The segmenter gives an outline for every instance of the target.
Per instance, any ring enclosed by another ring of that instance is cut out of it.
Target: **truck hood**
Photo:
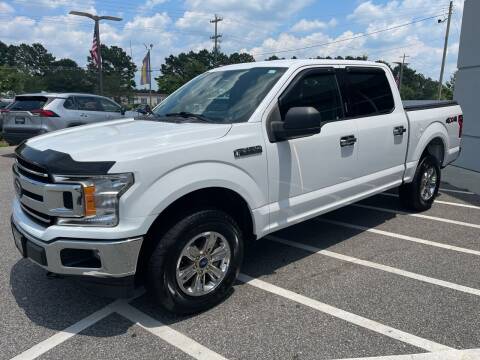
[[[181,148],[195,143],[209,141],[225,136],[231,128],[231,124],[189,123],[191,122],[175,123],[128,119],[120,120],[101,123],[58,131],[47,134],[28,140],[27,145],[35,149],[42,151],[50,149],[68,154],[77,161],[88,161],[129,160],[146,156],[165,150],[169,150],[173,148]]]

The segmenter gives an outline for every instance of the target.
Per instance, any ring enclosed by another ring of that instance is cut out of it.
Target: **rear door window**
[[[76,105],[73,97],[68,97],[63,104],[64,108],[71,110],[76,110]]]
[[[48,97],[17,97],[12,105],[9,109],[12,111],[28,111],[41,109],[46,105],[48,101]]]
[[[382,69],[370,68],[347,68],[345,75],[344,92],[347,96],[347,104],[346,108],[348,117],[361,117],[389,113],[394,110],[394,101],[390,85],[385,73]]]
[[[80,96],[75,98],[77,105],[78,110],[87,111],[103,111],[103,109],[100,103],[98,98],[94,97],[82,96]]]

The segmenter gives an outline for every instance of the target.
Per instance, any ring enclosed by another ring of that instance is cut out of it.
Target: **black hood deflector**
[[[88,162],[76,161],[68,154],[54,150],[49,149],[42,151],[33,148],[23,143],[16,148],[15,152],[17,156],[27,162],[32,163],[37,166],[45,169],[49,174],[68,175],[106,175],[115,163],[115,161],[104,161]]]

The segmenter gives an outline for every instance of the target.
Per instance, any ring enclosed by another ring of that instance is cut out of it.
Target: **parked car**
[[[108,294],[127,296],[136,284],[145,283],[160,305],[173,312],[192,313],[211,307],[226,297],[240,270],[245,244],[273,232],[399,186],[401,200],[407,208],[422,211],[430,208],[439,188],[441,169],[456,159],[460,152],[463,118],[461,108],[453,101],[440,102],[402,103],[393,75],[387,66],[379,63],[330,60],[285,60],[232,65],[211,70],[193,79],[157,106],[149,120],[123,120],[47,134],[30,140],[16,148],[17,161],[13,168],[17,195],[13,203],[12,225],[15,241],[21,253],[50,272],[82,277],[96,284],[110,285]]]
[[[0,133],[2,132],[3,128],[4,115],[7,111],[8,106],[12,104],[13,103],[13,99],[2,99],[4,98],[0,99]]]
[[[138,113],[145,115],[149,114],[151,113],[151,109],[149,105],[147,104],[140,104],[133,110],[136,111]]]
[[[4,139],[11,145],[15,145],[31,137],[52,131],[81,125],[90,124],[115,119],[120,119],[125,117],[125,110],[118,104],[109,98],[88,94],[64,93],[40,93],[36,94],[28,94],[16,96],[13,103],[9,108],[5,115],[4,122]]]

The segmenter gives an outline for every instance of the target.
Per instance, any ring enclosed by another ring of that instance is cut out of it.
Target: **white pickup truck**
[[[12,226],[16,245],[22,254],[52,273],[81,278],[91,285],[105,289],[113,296],[127,296],[135,285],[145,284],[161,305],[173,312],[192,313],[211,307],[226,297],[239,272],[245,244],[273,232],[398,186],[403,204],[414,211],[426,210],[431,206],[439,186],[440,170],[459,156],[463,117],[460,107],[454,102],[416,102],[403,105],[392,72],[383,64],[370,62],[307,60],[287,60],[230,65],[209,71],[195,78],[167,98],[146,119],[126,119],[62,130],[30,139],[16,149],[17,160],[13,167],[16,197],[13,203]]]

